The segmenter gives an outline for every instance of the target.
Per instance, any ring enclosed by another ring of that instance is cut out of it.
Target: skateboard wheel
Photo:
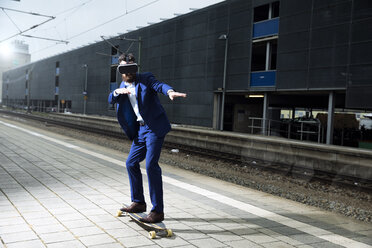
[[[123,212],[120,210],[118,211],[116,216],[119,217],[121,216]]]
[[[156,232],[154,231],[150,231],[149,234],[150,239],[152,239],[156,238]]]
[[[173,234],[172,230],[171,229],[167,229],[166,231],[167,233],[167,237],[171,237]]]

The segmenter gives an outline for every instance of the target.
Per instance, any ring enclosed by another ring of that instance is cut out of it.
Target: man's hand
[[[169,98],[172,100],[177,97],[184,97],[184,99],[187,95],[186,93],[182,93],[173,91],[169,91],[168,94]]]
[[[114,93],[118,95],[121,94],[130,94],[130,91],[126,88],[118,88],[113,92],[116,92]]]

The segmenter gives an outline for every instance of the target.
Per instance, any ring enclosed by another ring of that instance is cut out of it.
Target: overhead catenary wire
[[[52,27],[51,27],[44,29],[40,30],[43,31],[49,30],[53,28],[55,28],[56,29],[58,25],[59,25],[64,22],[66,22],[67,17],[71,16],[72,15],[82,7],[90,2],[95,1],[93,0],[89,0],[85,2],[70,8],[62,11],[55,14],[54,14],[56,17],[56,19],[62,15],[70,11],[72,12],[70,13],[65,15],[63,19]],[[60,38],[62,39],[61,36]]]
[[[129,14],[135,12],[139,10],[155,3],[161,0],[156,0],[141,6],[137,8],[130,11],[126,11],[125,13],[115,17],[107,21],[93,27],[87,30],[77,34],[69,38],[70,40],[80,36],[86,33],[98,28],[111,22],[117,20],[117,19]]]
[[[49,19],[45,21],[35,25],[25,30],[21,31],[20,32],[9,37],[5,39],[0,41],[0,43],[1,43],[14,37],[22,34],[37,27],[50,21],[52,20],[56,17],[53,17],[53,19]]]
[[[123,53],[120,49],[113,44],[107,39],[106,40],[105,36],[101,35],[101,38],[113,48],[116,49],[118,53]]]
[[[50,38],[46,38],[38,36],[30,35],[24,35],[24,33],[34,29],[39,26],[56,18],[55,16],[51,16],[37,13],[33,12],[29,12],[20,10],[13,9],[2,7],[0,7],[3,11],[5,14],[18,30],[19,31],[18,33],[4,39],[0,41],[0,43],[10,39],[19,35],[24,37],[42,39],[52,41],[57,41],[59,43],[65,43],[65,44],[69,43],[69,41],[52,39]],[[25,14],[49,18],[49,19],[45,21],[31,27],[27,29],[22,31],[9,15],[7,14],[6,10]],[[60,15],[69,11],[76,9],[74,12],[86,4],[95,0],[89,0],[85,2],[73,7],[58,13],[56,15]]]
[[[127,54],[133,45],[134,43],[134,42],[133,40],[126,51]]]
[[[57,13],[54,15],[58,16],[70,11],[71,10],[79,9],[80,8],[90,2],[95,1],[93,0],[89,0],[85,2],[70,8]]]
[[[0,43],[1,43],[12,38],[16,36],[21,35],[26,32],[31,30],[52,20],[56,18],[55,17],[32,12],[29,12],[18,10],[2,7],[0,7],[6,14],[5,10],[7,10],[21,13],[38,16],[44,17],[48,18],[48,19],[38,24],[34,25],[27,29],[22,31],[17,27],[17,28],[19,31],[19,33],[15,34],[0,41]],[[13,21],[11,20],[13,23],[13,24],[17,26]],[[8,17],[10,18],[9,15]]]
[[[18,26],[8,14],[3,7],[2,10],[8,18],[14,25],[18,30],[20,32],[22,32],[20,28]]]
[[[127,11],[125,13],[115,17],[98,25],[97,25],[82,32],[72,36],[67,39],[67,41],[71,41],[73,39],[82,35],[98,28],[107,24],[120,18],[124,16],[135,12],[139,10],[149,6],[155,3],[161,1],[159,0],[155,0],[151,2],[150,2],[139,7],[130,11],[125,10]],[[54,44],[52,45],[51,45],[33,52],[32,54],[38,53],[58,45],[59,44]]]

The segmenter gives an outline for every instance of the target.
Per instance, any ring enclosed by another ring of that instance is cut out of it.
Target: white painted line
[[[370,245],[353,240],[331,232],[287,217],[254,206],[234,199],[184,182],[172,178],[167,176],[163,176],[163,180],[164,182],[178,187],[183,189],[206,197],[219,202],[252,214],[281,224],[296,229],[332,243],[349,248],[372,248]],[[56,143],[100,159],[125,167],[124,162],[86,149],[34,132],[28,130],[17,126],[0,121],[0,123],[9,127],[14,128],[27,133]],[[141,169],[142,173],[146,174],[146,169]],[[323,233],[320,236],[319,233]]]
[[[35,136],[48,140],[53,142],[64,146],[69,148],[73,148],[73,149],[77,148],[77,146],[52,138],[39,133],[34,132],[17,126],[12,124],[6,123],[2,121],[0,121],[0,123],[4,125],[9,127],[14,128],[32,135]]]

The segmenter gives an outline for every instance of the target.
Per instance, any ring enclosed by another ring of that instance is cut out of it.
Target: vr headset
[[[138,65],[135,63],[131,63],[129,64],[119,64],[117,68],[117,71],[121,74],[126,74],[131,73],[133,74],[138,72]]]

